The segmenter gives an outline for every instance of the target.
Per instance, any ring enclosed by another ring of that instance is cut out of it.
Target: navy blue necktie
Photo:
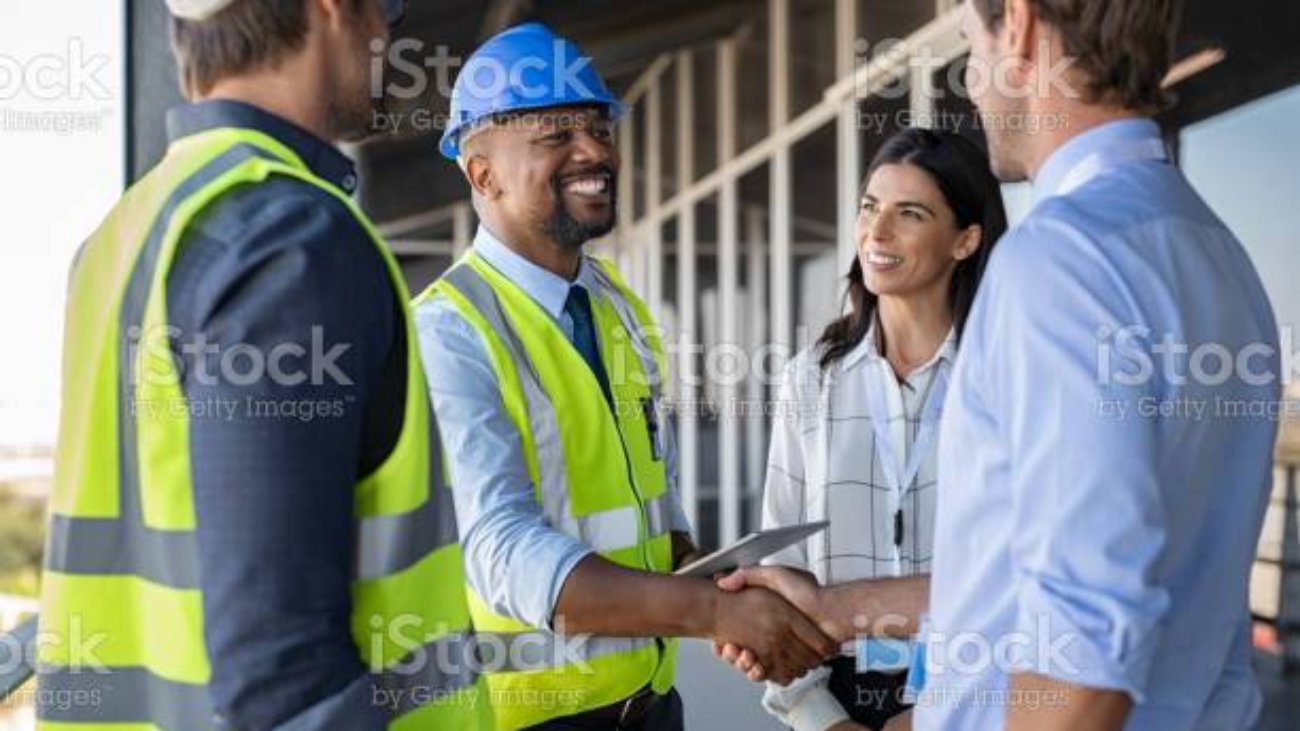
[[[588,293],[582,286],[572,285],[563,309],[570,317],[573,327],[572,343],[596,377],[607,403],[612,405],[612,399],[607,375],[600,356]]]

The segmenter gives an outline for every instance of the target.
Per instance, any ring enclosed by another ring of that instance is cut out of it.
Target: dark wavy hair
[[[953,132],[924,129],[907,129],[888,139],[872,160],[862,183],[863,193],[874,173],[882,166],[892,164],[910,165],[927,173],[941,192],[960,230],[976,223],[981,226],[982,236],[978,250],[955,267],[949,287],[949,302],[953,310],[954,327],[959,342],[979,284],[995,243],[1006,232],[1007,220],[999,183],[990,169],[987,155],[971,141]],[[849,313],[827,326],[817,343],[820,354],[819,363],[823,373],[861,343],[870,328],[877,305],[877,297],[866,286],[860,260],[856,253],[847,278],[846,298],[850,307]]]

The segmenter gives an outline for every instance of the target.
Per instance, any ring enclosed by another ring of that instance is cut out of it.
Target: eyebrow
[[[903,200],[896,203],[897,207],[911,207],[918,208],[933,216],[938,217],[930,207],[920,202]],[[864,194],[862,199],[864,202],[869,201],[873,203],[879,203],[879,200],[870,194]]]

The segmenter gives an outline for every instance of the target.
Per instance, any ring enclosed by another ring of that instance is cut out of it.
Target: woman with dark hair
[[[770,451],[763,517],[765,529],[826,518],[832,522],[827,531],[774,556],[767,562],[812,573],[822,585],[929,574],[935,512],[935,464],[937,428],[949,374],[969,311],[994,244],[1006,229],[1006,216],[998,183],[982,150],[956,133],[909,128],[886,141],[870,165],[862,191],[856,229],[857,254],[848,273],[848,313],[827,328],[815,346],[799,354],[786,369]],[[907,709],[901,697],[910,654],[905,643],[882,640],[869,642],[866,658],[854,658],[854,648],[789,686],[769,684],[764,707],[798,731],[850,728],[880,728]]]

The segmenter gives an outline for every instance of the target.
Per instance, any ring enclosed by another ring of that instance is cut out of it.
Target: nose
[[[598,136],[589,129],[582,129],[574,131],[572,146],[572,156],[575,163],[584,164],[606,164],[613,165],[612,143]]]
[[[866,224],[867,236],[869,241],[888,241],[892,236],[892,227],[890,223],[890,216],[884,211],[878,210],[874,215],[866,214],[868,217]]]

